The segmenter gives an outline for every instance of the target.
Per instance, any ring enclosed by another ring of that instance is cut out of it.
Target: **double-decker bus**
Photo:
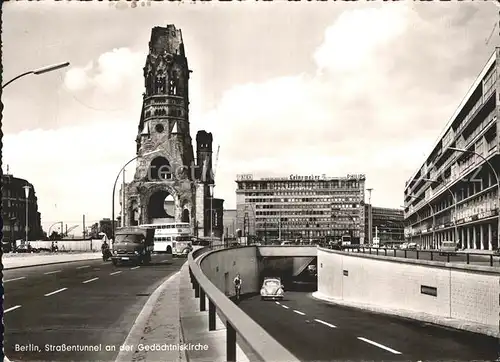
[[[155,229],[154,236],[154,247],[153,249],[154,253],[164,253],[176,255],[184,255],[192,249],[192,238],[191,227],[189,223],[181,222],[176,223],[168,223],[144,224],[139,226],[153,228]]]
[[[351,244],[351,236],[349,234],[345,234],[343,235],[342,236],[341,241],[341,245],[344,246],[350,246]]]

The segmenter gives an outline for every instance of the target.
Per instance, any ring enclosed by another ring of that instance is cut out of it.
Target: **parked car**
[[[272,299],[272,300],[281,299],[281,301],[284,297],[284,288],[281,282],[281,279],[277,277],[266,277],[264,279],[262,287],[260,292],[261,296],[261,300]]]
[[[417,250],[418,248],[418,247],[417,243],[415,243],[411,242],[413,243],[402,244],[401,247],[402,250]]]
[[[459,249],[457,244],[455,242],[451,241],[443,241],[439,249],[439,255],[456,255],[458,250]]]

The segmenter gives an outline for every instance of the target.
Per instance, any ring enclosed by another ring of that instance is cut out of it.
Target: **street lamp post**
[[[455,243],[457,243],[459,239],[458,227],[457,220],[457,201],[455,196],[451,189],[445,185],[445,187],[451,195],[454,203],[454,207],[455,215],[454,219],[455,237]],[[438,180],[429,179],[427,178],[422,179],[425,181],[432,182],[438,182]]]
[[[28,211],[28,200],[30,192],[30,186],[28,185],[23,186],[23,187],[25,191],[25,196],[26,210],[26,214],[25,233],[25,238],[26,244],[28,241],[28,230],[29,226],[28,217],[29,216]]]
[[[471,153],[476,155],[482,159],[491,169],[496,179],[497,187],[497,243],[497,248],[499,248],[500,246],[500,181],[498,175],[498,174],[493,166],[490,161],[480,154],[474,151],[470,150],[461,149],[453,147],[448,147],[449,150],[455,151],[463,153]]]
[[[53,71],[69,66],[70,65],[69,61],[64,63],[56,64],[41,68],[35,70],[31,70],[21,74],[15,77],[3,85],[2,88],[3,89],[8,85],[20,78],[30,74],[39,75]]]
[[[162,150],[157,150],[149,152],[148,152],[144,154],[135,156],[135,157],[128,161],[120,170],[115,180],[113,188],[112,199],[112,236],[111,234],[114,243],[115,235],[115,195],[117,182],[122,171],[132,162],[137,159],[141,157],[148,156],[152,154],[160,152]],[[126,206],[122,205],[122,208]]]
[[[214,184],[210,184],[209,186],[210,190],[210,236],[212,239],[213,235],[213,201],[214,189],[215,185]]]

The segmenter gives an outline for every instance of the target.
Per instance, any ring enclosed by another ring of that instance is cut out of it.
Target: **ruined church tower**
[[[189,222],[195,235],[203,236],[204,217],[205,213],[204,208],[208,194],[208,183],[214,181],[209,178],[203,177],[198,169],[198,161],[194,157],[192,141],[190,134],[188,84],[190,73],[184,47],[181,30],[177,29],[172,24],[165,27],[153,27],[144,70],[145,88],[137,138],[137,165],[133,181],[125,186],[125,195],[122,202],[122,212],[125,226],[166,222]],[[206,167],[211,168],[211,153],[204,155]],[[204,150],[213,146],[207,144],[207,137],[202,136]],[[205,169],[205,174],[211,174],[211,169]],[[170,208],[165,202],[166,197],[170,202]],[[207,135],[203,130],[200,134]]]

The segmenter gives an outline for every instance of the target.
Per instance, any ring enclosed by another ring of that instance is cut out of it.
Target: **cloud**
[[[135,90],[142,86],[142,70],[145,60],[146,54],[139,52],[134,52],[127,48],[116,48],[111,51],[101,54],[95,62],[91,62],[85,66],[81,67],[74,66],[66,72],[64,79],[64,85],[68,90],[73,91],[91,90],[101,96],[111,97],[123,90]]]
[[[136,125],[135,120],[127,123],[120,119],[52,130],[36,130],[26,131],[4,137],[3,154],[5,162],[10,165],[10,172],[17,177],[28,179],[34,186],[38,199],[38,204],[45,226],[62,219],[65,223],[81,225],[82,215],[86,215],[88,225],[104,217],[110,217],[111,206],[111,198],[113,183],[120,168],[126,161],[135,155],[130,146],[135,138]],[[27,146],[31,149],[36,149],[36,153],[20,151]],[[116,138],[121,142],[112,142]]]
[[[335,72],[358,71],[364,66],[370,66],[373,53],[381,46],[400,36],[407,28],[408,8],[399,4],[381,9],[370,9],[349,11],[342,13],[334,24],[326,29],[324,43],[320,45],[314,54],[314,59],[320,71],[324,69]]]
[[[447,78],[447,74],[462,73],[459,59],[470,58],[471,47],[461,43],[458,29],[444,31],[440,23],[436,27],[410,6],[403,4],[393,4],[385,7],[345,11],[325,31],[323,41],[312,55],[317,68],[314,74],[301,74],[271,79],[259,84],[253,83],[236,86],[225,93],[216,108],[204,115],[200,115],[202,125],[214,125],[215,142],[221,145],[220,165],[217,175],[219,197],[225,198],[227,207],[233,207],[236,173],[252,173],[256,176],[286,176],[290,174],[327,174],[333,177],[356,173],[367,174],[367,186],[377,189],[372,199],[381,206],[398,207],[402,204],[404,183],[421,163],[473,80],[469,68],[466,75]],[[450,49],[456,49],[452,59],[443,63],[434,61],[450,53]],[[448,23],[461,13],[452,12],[448,16]],[[458,35],[456,39],[451,39],[450,34]],[[446,47],[442,46],[442,40],[448,42]],[[443,84],[436,84],[440,78]]]
[[[74,67],[67,71],[64,79],[64,83],[69,90],[74,91],[79,91],[85,89],[89,84],[89,80],[87,72],[91,70],[93,66],[91,62],[87,66],[81,67]]]

